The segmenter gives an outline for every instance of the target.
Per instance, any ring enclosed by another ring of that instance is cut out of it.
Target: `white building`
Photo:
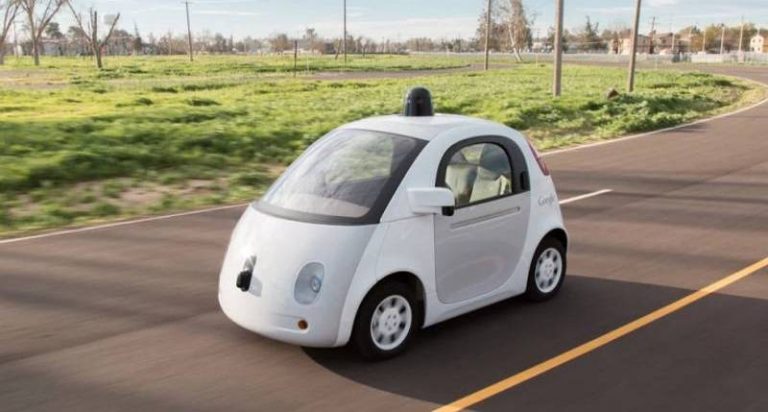
[[[751,38],[750,43],[750,51],[757,53],[765,53],[765,37],[759,33]]]
[[[651,48],[650,46],[651,44],[650,37],[642,34],[638,34],[637,53],[642,54],[648,54]],[[619,47],[619,53],[623,55],[630,55],[632,52],[632,47],[633,39],[631,35],[621,39]]]

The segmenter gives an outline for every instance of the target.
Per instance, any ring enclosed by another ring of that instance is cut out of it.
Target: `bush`
[[[13,224],[13,219],[10,210],[7,209],[4,205],[0,204],[0,226],[11,227]],[[1,198],[0,201],[2,201]]]
[[[136,105],[140,105],[147,106],[153,105],[154,103],[151,99],[144,97],[140,97],[134,101]]]
[[[157,93],[169,93],[174,94],[178,93],[178,89],[174,87],[155,86],[151,88],[151,91]]]
[[[216,106],[220,105],[220,103],[212,99],[195,97],[194,97],[187,99],[187,103],[191,106]]]
[[[90,211],[91,215],[98,217],[105,217],[117,215],[121,212],[119,207],[107,202],[100,202],[95,205]]]
[[[270,180],[269,176],[262,172],[257,171],[248,172],[240,173],[236,174],[231,177],[231,181],[237,185],[252,186],[256,187],[266,185]]]
[[[196,91],[217,90],[235,86],[235,84],[229,83],[206,83],[202,84],[186,84],[181,86],[181,89],[185,91]]]

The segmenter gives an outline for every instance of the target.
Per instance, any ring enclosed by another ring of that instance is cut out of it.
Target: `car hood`
[[[257,286],[249,292],[254,294],[273,293],[286,298],[292,297],[296,277],[303,266],[316,261],[324,265],[325,277],[320,295],[322,299],[341,298],[342,303],[361,257],[377,225],[334,225],[307,223],[273,216],[258,210],[251,205],[242,216],[233,233],[220,276],[220,291],[236,290],[236,277],[243,270],[246,261],[255,257],[253,276]]]

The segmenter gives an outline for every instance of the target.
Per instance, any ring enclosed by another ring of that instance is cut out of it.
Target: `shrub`
[[[270,182],[270,177],[264,173],[259,171],[253,171],[249,172],[237,173],[230,178],[232,182],[239,185],[252,186],[261,186],[266,184]]]
[[[154,103],[152,100],[146,97],[142,97],[138,98],[134,101],[136,105],[142,105],[146,106],[153,105]]]
[[[178,89],[174,87],[155,86],[151,88],[151,91],[157,93],[170,93],[174,94],[178,93]]]
[[[90,212],[93,216],[100,217],[104,217],[116,215],[120,213],[120,208],[117,206],[107,202],[100,202],[95,205],[91,208]]]
[[[220,103],[212,99],[196,97],[192,97],[192,98],[187,99],[187,104],[191,106],[216,106],[220,105]]]

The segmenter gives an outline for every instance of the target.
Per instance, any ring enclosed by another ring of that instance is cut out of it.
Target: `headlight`
[[[306,265],[301,269],[297,277],[295,285],[294,294],[295,299],[298,303],[305,304],[310,304],[315,301],[322,287],[324,276],[324,265],[314,262]]]

